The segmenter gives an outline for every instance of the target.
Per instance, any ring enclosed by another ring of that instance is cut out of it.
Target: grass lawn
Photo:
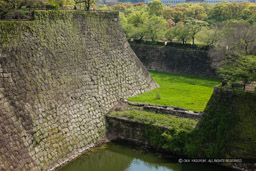
[[[160,87],[151,91],[132,97],[128,98],[128,101],[135,102],[144,103],[148,103],[158,105],[165,105],[185,108],[189,110],[196,111],[203,111],[205,107],[213,92],[214,85],[215,86],[222,82],[216,79],[209,79],[197,77],[186,76],[182,75],[165,73],[152,71],[149,71],[154,80],[158,83]]]
[[[182,118],[177,116],[162,114],[157,114],[152,112],[137,110],[132,110],[128,111],[119,111],[110,113],[109,115],[112,116],[124,117],[134,121],[138,121],[149,124],[160,126],[164,126],[169,128],[170,129],[171,129],[177,133],[181,131],[191,131],[196,125],[198,121],[196,120],[191,119],[187,118]]]

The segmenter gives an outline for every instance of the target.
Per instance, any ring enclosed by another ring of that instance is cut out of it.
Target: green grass
[[[179,107],[185,108],[189,110],[196,111],[203,111],[205,107],[213,92],[214,86],[218,85],[222,81],[215,79],[210,79],[195,77],[173,74],[158,72],[153,71],[149,71],[154,80],[158,83],[160,87],[151,91],[132,97],[128,98],[128,101],[140,103],[148,103],[156,105],[163,105]]]
[[[110,113],[110,116],[115,116],[128,118],[129,120],[138,121],[148,124],[150,124],[158,126],[162,126],[166,127],[170,129],[176,133],[178,133],[181,131],[191,131],[196,125],[198,121],[196,120],[185,118],[183,118],[171,115],[162,114],[158,114],[151,112],[139,110],[131,110],[129,111],[122,111],[114,112]]]

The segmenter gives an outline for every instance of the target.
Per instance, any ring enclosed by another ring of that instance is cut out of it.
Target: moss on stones
[[[25,149],[29,151],[31,166],[27,163],[24,164],[28,170],[48,170],[58,163],[82,150],[95,144],[99,138],[103,137],[105,133],[105,124],[104,115],[110,109],[114,102],[125,96],[128,97],[137,93],[135,90],[116,91],[119,87],[124,87],[125,82],[114,74],[120,69],[124,70],[123,76],[131,81],[129,88],[138,87],[148,90],[157,87],[151,77],[148,78],[143,75],[136,74],[143,66],[135,66],[136,56],[123,48],[125,43],[127,43],[125,39],[121,40],[120,37],[125,37],[119,29],[121,28],[119,23],[113,19],[118,16],[116,12],[103,12],[69,11],[42,11],[34,11],[34,20],[30,21],[0,21],[1,36],[0,45],[0,62],[4,75],[0,73],[0,84],[3,85],[3,96],[4,102],[0,101],[0,113],[5,106],[3,110],[13,110],[7,115],[14,115],[18,120],[13,127],[20,124],[19,131],[23,133],[20,142],[24,142]],[[128,59],[131,59],[125,68],[116,67]],[[139,82],[132,82],[137,79],[152,81],[147,85],[145,81]],[[15,158],[10,159],[11,165],[16,165]],[[12,105],[3,105],[5,101]],[[113,85],[115,87],[115,91],[111,89]],[[11,134],[7,133],[5,135],[11,137]],[[0,146],[3,145],[1,141]]]

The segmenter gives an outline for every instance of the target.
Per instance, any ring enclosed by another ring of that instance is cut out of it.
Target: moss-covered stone
[[[117,12],[103,12],[69,11],[42,11],[34,11],[34,21],[0,21],[0,112],[0,120],[1,124],[0,131],[0,149],[4,149],[0,156],[4,168],[34,170],[48,170],[84,150],[93,146],[99,139],[104,137],[105,129],[105,121],[104,116],[117,100],[135,95],[154,88],[157,86],[130,48],[119,22],[114,19],[119,17]],[[123,75],[115,75],[121,71]],[[124,80],[130,80],[129,84]]]

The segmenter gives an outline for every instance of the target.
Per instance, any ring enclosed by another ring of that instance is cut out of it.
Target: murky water
[[[229,169],[215,165],[199,164],[183,164],[175,163],[170,160],[162,158],[156,154],[152,153],[147,153],[140,151],[134,150],[133,148],[126,146],[110,143],[108,143],[101,147],[93,150],[87,153],[73,161],[64,167],[59,169],[58,171],[225,171]]]

